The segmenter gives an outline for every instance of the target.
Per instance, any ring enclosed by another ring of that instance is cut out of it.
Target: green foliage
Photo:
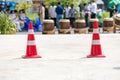
[[[35,19],[39,17],[37,13],[33,13],[31,14],[27,14],[27,17],[30,17],[28,18],[34,22],[35,22]]]
[[[16,32],[16,25],[12,23],[12,21],[8,15],[6,14],[0,14],[0,33],[3,34],[15,34]]]
[[[63,0],[62,5],[65,6],[68,4],[70,5],[71,4],[75,4],[73,2],[76,0]]]
[[[110,16],[109,12],[105,11],[102,13],[102,17],[105,18],[109,18]]]
[[[32,8],[32,5],[25,3],[21,3],[16,5],[16,10],[18,11],[22,9],[26,10],[25,11],[29,9],[31,6]]]
[[[99,27],[102,27],[103,25],[103,18],[99,19]]]
[[[80,3],[81,4],[87,3],[91,1],[89,0],[81,0]]]
[[[64,6],[65,7],[68,3],[69,5],[72,4],[76,5],[76,2],[78,5],[79,0],[62,0],[62,6]],[[56,6],[58,1],[59,0],[47,0],[45,4],[48,6],[50,6],[52,2],[54,2]]]
[[[80,3],[82,9],[84,9],[83,3],[84,5],[84,3],[88,3],[92,0],[61,0],[62,4],[63,7],[64,5],[64,7],[68,4],[69,5],[74,4],[74,8],[75,6],[77,8]],[[53,3],[54,2],[56,6],[58,1],[58,0],[46,0],[45,4],[48,6],[52,5],[50,4]],[[96,1],[98,0],[94,0]]]
[[[74,4],[75,6],[75,7],[79,5],[80,4],[88,3],[92,0],[60,0],[62,1],[62,5],[65,7],[68,3],[70,6],[70,4]],[[48,6],[52,5],[50,4],[53,3],[54,2],[56,6],[58,1],[58,0],[46,0],[45,4]],[[96,1],[98,0],[94,0]]]
[[[110,16],[109,12],[105,11],[102,13],[102,17],[103,18],[99,19],[99,26],[102,27],[103,26],[103,22],[104,18],[109,18],[109,14]]]
[[[46,0],[45,4],[48,6],[50,6],[54,1],[55,5],[56,5],[58,1],[59,0]]]

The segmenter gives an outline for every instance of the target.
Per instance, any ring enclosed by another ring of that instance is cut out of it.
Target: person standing
[[[20,31],[22,31],[20,24],[20,22],[18,18],[17,10],[11,10],[9,16],[11,18],[12,22],[16,24],[17,30],[18,31],[22,32]]]
[[[39,14],[41,22],[43,25],[43,21],[45,18],[45,8],[43,3],[42,3],[40,8],[40,12],[39,13],[41,14]]]
[[[49,19],[49,11],[47,7],[45,6],[47,5],[44,5],[45,11],[45,19]]]
[[[97,10],[97,5],[94,0],[92,0],[91,7],[91,11],[90,9],[91,13],[91,18],[94,18],[92,19],[96,18]]]
[[[19,20],[21,29],[23,30],[25,25],[24,25],[26,21],[26,17],[25,10],[23,9],[19,11]]]
[[[102,9],[98,7],[97,14],[97,18],[100,19],[102,18]]]
[[[65,18],[68,19],[69,19],[69,12],[71,8],[70,9],[69,5],[66,5],[65,12]]]
[[[49,14],[51,19],[54,20],[54,24],[56,27],[56,11],[55,13],[56,6],[54,4],[53,2],[49,8]]]
[[[115,10],[115,6],[109,8],[110,13],[110,17],[113,17],[113,13],[114,15],[116,8]]]
[[[82,14],[82,10],[83,10],[82,4],[79,4],[78,6],[79,8],[80,18],[83,18]]]
[[[90,11],[89,4],[88,6],[85,2],[84,7],[85,17],[86,27],[89,27],[89,15]]]
[[[56,20],[57,18],[57,20],[56,24],[57,22],[56,26],[59,30],[59,24],[60,26],[59,22],[62,18],[63,19],[64,8],[62,7],[60,2],[58,2],[58,5],[55,10],[57,15]]]
[[[69,12],[70,23],[72,27],[74,27],[75,17],[75,13],[76,15],[77,11],[78,10],[74,9],[74,5],[72,3],[71,8]]]

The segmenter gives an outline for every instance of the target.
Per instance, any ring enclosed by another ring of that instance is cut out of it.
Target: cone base
[[[103,55],[88,55],[87,58],[105,58],[107,56]]]
[[[26,56],[22,56],[23,59],[27,59],[34,58],[42,58],[42,57],[38,55],[30,56],[24,55]]]

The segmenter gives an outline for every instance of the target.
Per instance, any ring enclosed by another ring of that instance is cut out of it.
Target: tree
[[[67,4],[71,5],[69,4],[74,4],[76,7],[78,5],[78,2],[81,0],[61,0],[63,6],[66,6]],[[57,4],[58,0],[46,0],[45,4],[48,6],[50,6],[53,1],[57,6]],[[76,4],[77,4],[77,5],[76,5]]]

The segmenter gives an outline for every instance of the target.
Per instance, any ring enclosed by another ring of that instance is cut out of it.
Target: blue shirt
[[[63,14],[64,8],[61,6],[57,6],[55,11],[57,11],[55,12],[59,15],[60,13],[60,15]]]

